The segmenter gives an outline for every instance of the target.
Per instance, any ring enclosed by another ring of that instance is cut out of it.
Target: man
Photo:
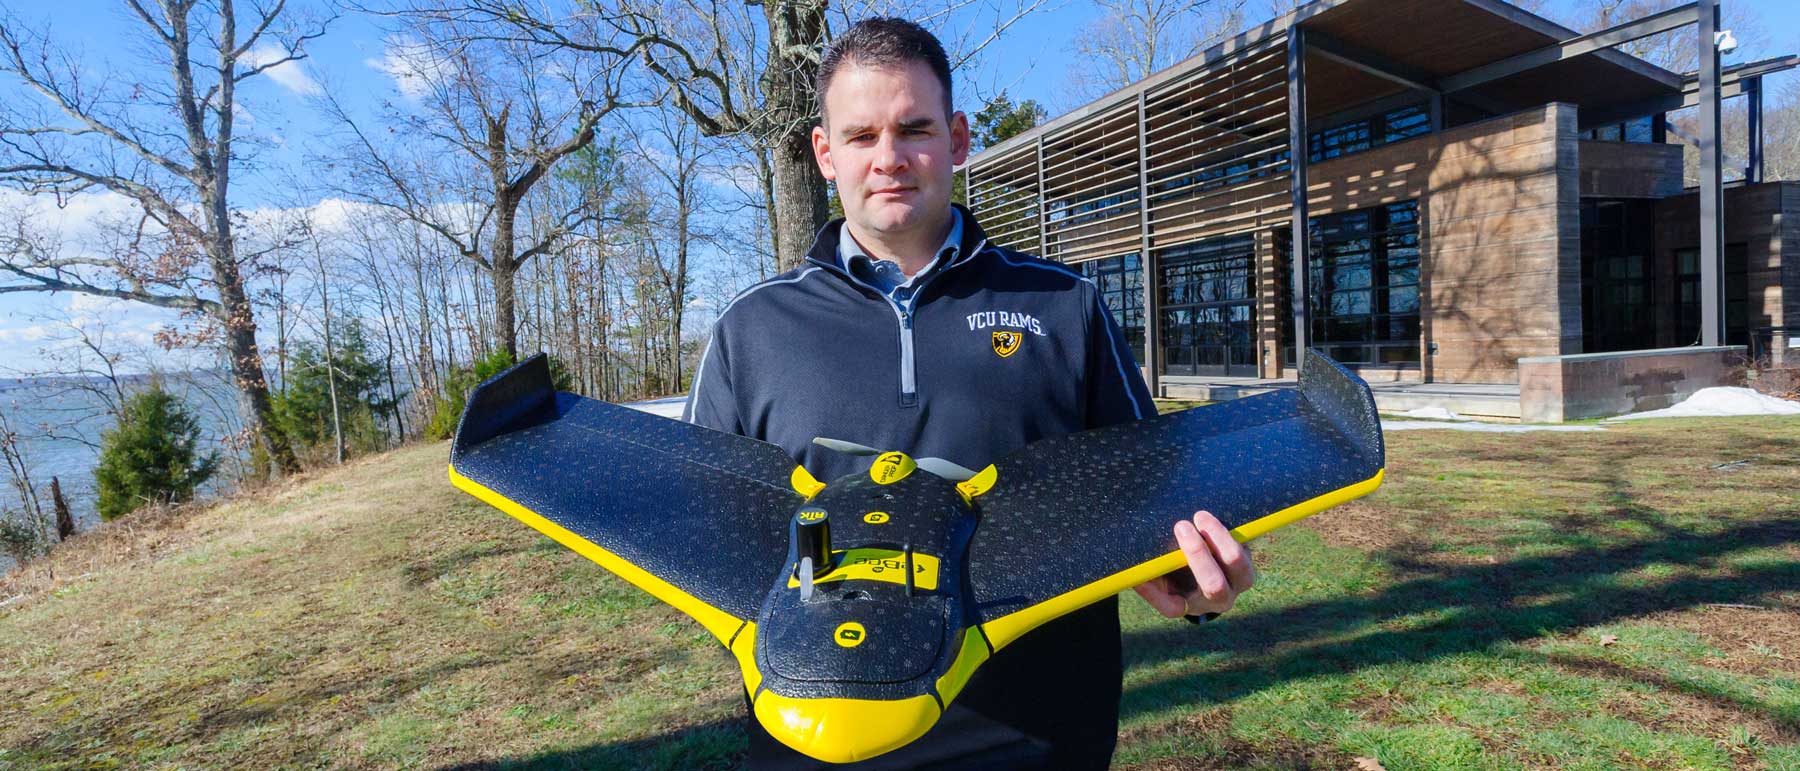
[[[940,458],[977,469],[1036,439],[1152,416],[1155,407],[1119,331],[1094,286],[1066,267],[989,244],[969,211],[951,205],[952,171],[969,153],[966,115],[952,111],[949,68],[941,44],[924,29],[904,20],[877,18],[854,24],[823,56],[818,77],[821,123],[811,134],[815,156],[824,177],[835,182],[846,216],[822,229],[803,266],[745,291],[722,310],[693,386],[685,419],[779,444],[822,481],[867,468],[870,462],[812,444],[820,436]],[[1106,768],[1115,744],[1122,669],[1116,599],[1109,599],[1043,626],[1000,652],[981,669],[933,730],[913,744],[868,762],[871,767]],[[1255,579],[1249,555],[1210,514],[1200,512],[1172,529],[1192,568],[1137,588],[1166,617],[1224,612]],[[750,762],[757,768],[821,766],[779,745],[752,721]]]

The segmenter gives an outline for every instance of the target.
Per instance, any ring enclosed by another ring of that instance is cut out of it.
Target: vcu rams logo
[[[994,352],[1002,358],[1008,357],[1017,351],[1024,337],[1020,331],[992,331],[992,344]]]

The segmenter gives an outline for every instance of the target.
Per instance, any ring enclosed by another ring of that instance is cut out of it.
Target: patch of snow
[[[680,419],[685,408],[686,398],[679,396],[628,403],[622,405],[630,408],[673,419]]]
[[[1712,387],[1699,390],[1683,401],[1671,407],[1615,417],[1607,420],[1628,420],[1657,418],[1780,415],[1800,415],[1800,402],[1786,400],[1760,393],[1748,388],[1736,387]]]
[[[1419,419],[1442,420],[1463,420],[1462,416],[1444,407],[1433,406],[1418,408],[1397,414],[1402,417]]]
[[[1500,424],[1471,421],[1449,422],[1414,420],[1383,420],[1380,426],[1385,431],[1439,429],[1477,432],[1514,433],[1545,431],[1558,432],[1587,432],[1605,430],[1597,426],[1576,426],[1529,424]]]

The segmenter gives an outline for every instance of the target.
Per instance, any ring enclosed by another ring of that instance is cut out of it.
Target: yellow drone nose
[[[921,736],[937,721],[940,711],[936,701],[928,695],[888,701],[836,698],[801,699],[788,697],[766,690],[757,695],[754,706],[755,717],[772,736],[790,748],[826,762],[845,763],[871,758],[907,744]]]

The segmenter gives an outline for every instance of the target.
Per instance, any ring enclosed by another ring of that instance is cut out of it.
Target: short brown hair
[[[826,92],[832,80],[845,62],[853,60],[866,66],[896,66],[914,62],[924,63],[930,68],[942,87],[946,118],[952,111],[950,68],[945,51],[936,37],[917,23],[894,17],[874,17],[859,21],[830,43],[822,56],[815,83],[820,119],[824,121]]]

